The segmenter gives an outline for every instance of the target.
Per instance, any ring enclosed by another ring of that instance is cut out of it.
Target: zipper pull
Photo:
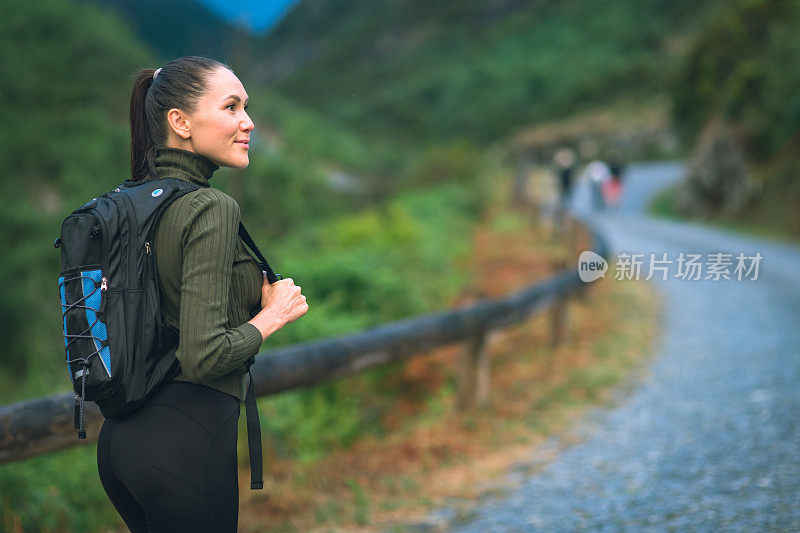
[[[151,251],[150,244],[147,240],[145,243],[146,251],[147,255],[151,255]]]
[[[101,296],[100,305],[98,311],[99,318],[104,322],[105,322],[104,312],[107,298],[106,298],[108,286],[107,278],[104,275],[101,279],[101,284],[100,288],[101,292],[100,298]]]

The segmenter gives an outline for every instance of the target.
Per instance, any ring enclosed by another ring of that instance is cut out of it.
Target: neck
[[[168,146],[164,146],[157,150],[155,162],[159,177],[174,177],[195,183],[202,186],[209,186],[209,181],[213,174],[219,167],[211,160],[190,150]]]
[[[190,139],[186,139],[179,137],[175,135],[171,135],[168,139],[165,145],[165,147],[178,149],[197,153],[196,152]]]

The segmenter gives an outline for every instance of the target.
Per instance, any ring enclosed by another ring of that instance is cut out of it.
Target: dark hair
[[[153,75],[156,70],[151,68],[141,70],[136,73],[130,104],[131,154],[131,179],[135,181],[144,181],[158,177],[155,165],[155,154],[157,147],[164,146],[167,140],[167,130],[166,114],[169,109],[177,108],[189,113],[194,112],[198,100],[207,88],[207,79],[212,72],[221,67],[232,70],[228,65],[213,59],[197,56],[186,56],[165,63],[154,80]]]

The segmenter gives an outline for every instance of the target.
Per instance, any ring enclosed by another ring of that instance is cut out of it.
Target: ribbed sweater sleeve
[[[247,323],[235,328],[227,328],[229,292],[231,283],[231,275],[240,218],[239,206],[231,197],[213,188],[207,188],[198,193],[191,201],[183,227],[185,228],[181,279],[179,344],[176,356],[187,379],[199,383],[235,372],[242,372],[242,365],[258,352],[263,340],[260,332],[254,325]]]

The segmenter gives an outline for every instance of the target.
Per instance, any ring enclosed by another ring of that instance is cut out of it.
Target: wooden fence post
[[[459,361],[458,402],[459,410],[467,410],[476,405],[483,408],[488,402],[490,373],[489,360],[486,342],[486,335],[482,333],[473,337],[466,342]]]
[[[567,213],[563,204],[559,200],[553,207],[552,218],[552,222],[551,240],[555,242],[560,242],[563,244],[564,239]]]
[[[568,265],[569,268],[577,269],[580,253],[584,250],[578,250],[577,245],[579,240],[579,231],[580,231],[578,222],[575,218],[571,218],[570,239],[570,244],[571,254]],[[587,302],[587,295],[590,283],[582,282],[581,283],[575,292],[575,299],[583,303]]]
[[[567,302],[568,296],[562,292],[556,298],[551,311],[551,346],[555,347],[563,341],[566,327],[567,317]],[[567,267],[567,260],[560,258],[554,261],[555,272],[561,272]]]
[[[531,202],[529,189],[530,185],[530,174],[533,161],[530,154],[523,152],[517,156],[515,173],[513,183],[512,200],[512,204],[515,209],[524,210]]]

